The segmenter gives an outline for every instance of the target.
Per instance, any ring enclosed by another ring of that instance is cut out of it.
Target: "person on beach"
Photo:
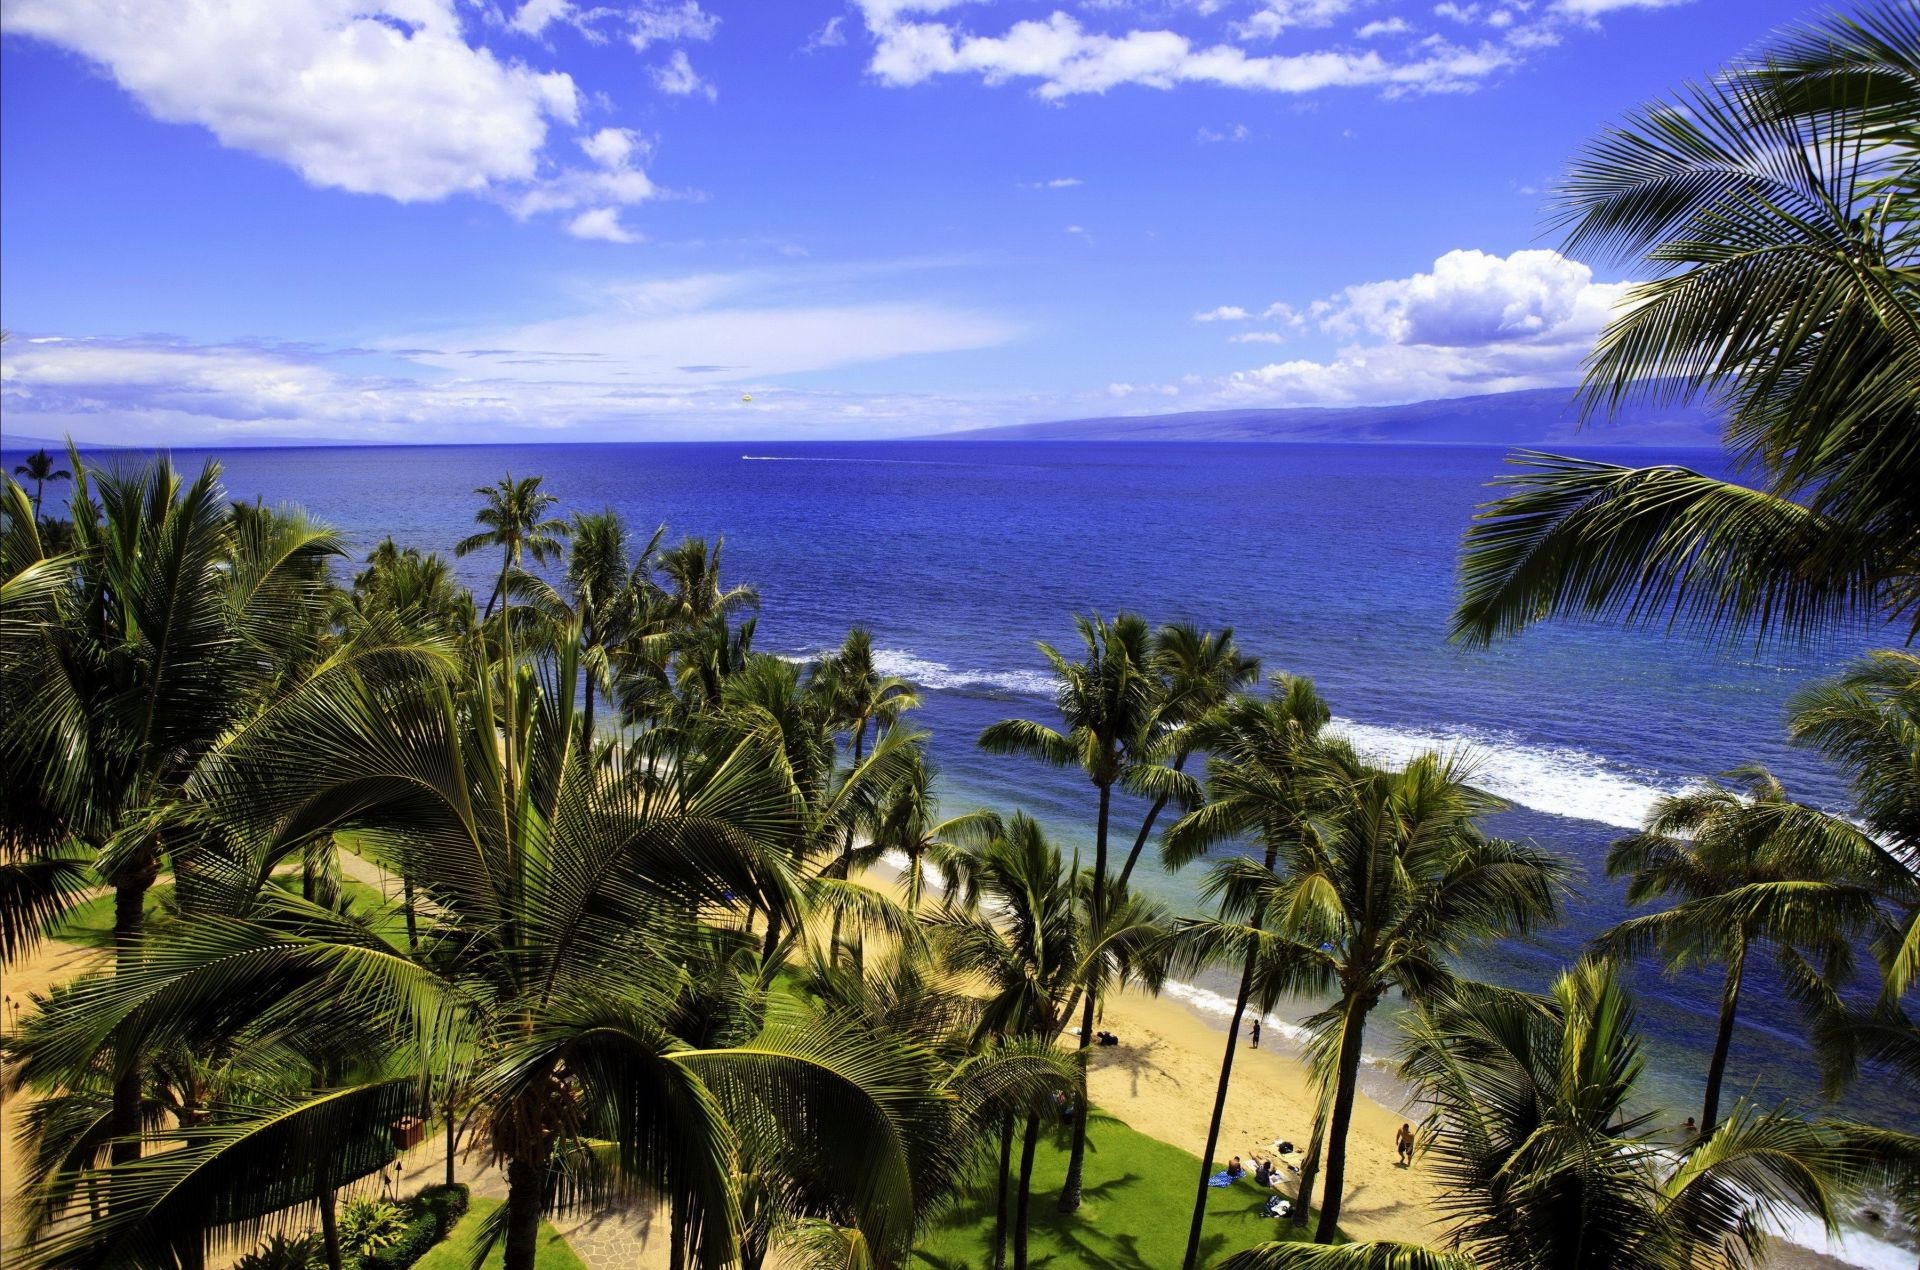
[[[1261,1019],[1257,1016],[1252,1019],[1250,1027],[1250,1038],[1251,1048],[1258,1050],[1261,1036]]]
[[[1236,1180],[1245,1174],[1245,1170],[1240,1157],[1236,1155],[1230,1159],[1226,1169],[1228,1176]]]
[[[1413,1161],[1415,1150],[1415,1136],[1409,1124],[1403,1123],[1396,1135],[1396,1147],[1398,1158],[1398,1167],[1410,1168]]]

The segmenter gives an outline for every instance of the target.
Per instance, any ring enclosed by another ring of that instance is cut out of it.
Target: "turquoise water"
[[[1832,773],[1783,741],[1783,705],[1789,693],[1871,644],[1873,632],[1820,648],[1714,650],[1686,640],[1577,625],[1543,629],[1490,651],[1462,651],[1444,640],[1458,537],[1504,455],[1489,447],[987,443],[764,444],[238,450],[220,454],[233,495],[296,502],[343,529],[361,552],[384,535],[446,553],[470,528],[475,488],[511,471],[543,474],[567,511],[613,506],[644,530],[664,521],[674,534],[725,535],[728,576],[761,590],[760,649],[802,656],[834,646],[853,622],[870,625],[887,668],[920,684],[947,806],[1026,806],[1070,845],[1089,836],[1093,793],[1074,776],[979,753],[971,742],[985,724],[1008,715],[1048,718],[1047,682],[1033,640],[1071,641],[1074,611],[1132,608],[1152,618],[1230,625],[1268,667],[1314,676],[1345,727],[1370,753],[1401,759],[1427,746],[1472,747],[1485,785],[1514,804],[1493,829],[1552,845],[1589,869],[1561,929],[1477,957],[1477,969],[1516,984],[1542,985],[1622,910],[1618,888],[1598,871],[1606,848],[1661,792],[1748,760],[1769,763],[1801,797],[1834,805],[1842,792]],[[1714,979],[1639,975],[1662,1099],[1679,1108],[1694,1102],[1718,993]],[[1732,1061],[1731,1087],[1766,1100],[1812,1098],[1815,1086],[1790,1008],[1764,973],[1749,991]],[[1848,1100],[1848,1110],[1894,1123],[1920,1118],[1915,1092],[1867,1080]],[[1170,878],[1149,866],[1142,882],[1175,908],[1191,906],[1198,873]],[[1633,451],[1619,460],[1714,466],[1712,454]],[[490,585],[491,560],[460,562],[476,590]]]

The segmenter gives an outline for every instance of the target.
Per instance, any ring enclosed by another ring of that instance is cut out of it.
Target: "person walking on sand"
[[[1251,1021],[1250,1030],[1250,1038],[1251,1048],[1255,1049],[1259,1048],[1261,1033],[1261,1022],[1259,1017],[1255,1016]]]
[[[1415,1146],[1415,1136],[1409,1124],[1403,1123],[1396,1135],[1396,1147],[1398,1158],[1398,1167],[1410,1168],[1413,1161]]]

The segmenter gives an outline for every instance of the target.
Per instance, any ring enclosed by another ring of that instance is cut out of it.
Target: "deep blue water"
[[[975,750],[979,729],[1004,715],[1050,716],[1036,639],[1071,641],[1074,611],[1134,609],[1152,618],[1230,625],[1268,667],[1311,675],[1365,749],[1401,760],[1425,745],[1474,747],[1484,783],[1516,804],[1492,828],[1554,846],[1589,870],[1563,928],[1479,957],[1479,969],[1518,984],[1542,986],[1594,932],[1623,915],[1618,886],[1599,872],[1605,849],[1662,791],[1754,759],[1773,766],[1802,798],[1838,805],[1838,780],[1782,738],[1787,695],[1873,641],[1814,648],[1717,650],[1686,639],[1578,625],[1545,627],[1489,651],[1463,651],[1445,640],[1459,534],[1503,462],[1499,448],[1231,444],[973,443],[796,444],[766,443],[238,450],[219,454],[233,496],[293,502],[343,529],[360,554],[384,535],[443,553],[471,529],[475,488],[511,471],[542,474],[567,511],[615,507],[642,533],[665,521],[671,535],[725,536],[727,576],[760,589],[760,650],[805,655],[836,645],[851,623],[870,625],[890,667],[926,690],[916,723],[931,730],[947,808],[1026,806],[1070,844],[1090,837],[1092,790],[1073,776]],[[1678,1109],[1693,1105],[1718,996],[1714,978],[1638,976],[1663,1099]],[[1730,1086],[1766,1099],[1813,1097],[1814,1085],[1790,1008],[1764,973],[1746,993]],[[1920,1116],[1915,1094],[1867,1081],[1849,1098],[1849,1109],[1894,1123]],[[1191,907],[1196,874],[1172,878],[1149,866],[1144,883],[1174,907]],[[1713,454],[1633,451],[1619,460],[1715,466]],[[460,562],[467,582],[484,595],[496,565],[488,556]],[[208,455],[182,450],[177,460],[195,467]]]

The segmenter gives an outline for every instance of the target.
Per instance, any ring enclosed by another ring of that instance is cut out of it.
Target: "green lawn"
[[[1180,1265],[1185,1249],[1198,1170],[1197,1157],[1096,1114],[1090,1126],[1083,1204],[1077,1213],[1063,1217],[1054,1206],[1065,1170],[1067,1143],[1064,1133],[1042,1141],[1036,1154],[1029,1247],[1033,1265],[1063,1269],[1096,1265],[1125,1270],[1163,1270]],[[995,1200],[993,1172],[990,1168],[965,1200],[941,1219],[916,1250],[917,1261],[936,1270],[983,1270],[989,1263]],[[1269,1194],[1248,1178],[1230,1187],[1209,1191],[1202,1263],[1207,1264],[1252,1245],[1291,1235],[1295,1227],[1259,1216]]]
[[[72,943],[95,946],[110,946],[113,938],[116,897],[110,892],[89,899],[70,909],[51,933],[55,938]],[[170,879],[158,883],[146,892],[143,903],[144,914],[150,926],[161,924],[166,920],[165,907],[172,895],[173,887]]]
[[[502,1204],[499,1200],[474,1197],[466,1213],[444,1240],[415,1263],[416,1270],[468,1270],[481,1225],[487,1216]],[[586,1266],[548,1223],[542,1223],[540,1243],[536,1263],[540,1270],[587,1270]],[[497,1241],[483,1265],[489,1270],[499,1270],[503,1263],[503,1246]]]

